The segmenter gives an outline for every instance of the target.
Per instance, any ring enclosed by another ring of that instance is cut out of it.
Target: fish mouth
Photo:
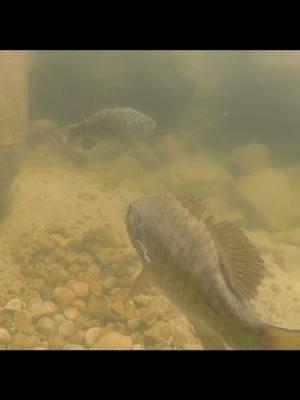
[[[141,240],[141,233],[142,223],[140,213],[138,209],[135,204],[136,203],[131,203],[128,208],[127,213],[125,219],[127,231],[129,237],[133,245],[136,249],[137,251],[141,251],[139,244]]]
[[[128,208],[125,219],[126,227],[128,235],[132,243],[135,241],[134,238],[134,230],[132,218],[133,203],[131,203]]]

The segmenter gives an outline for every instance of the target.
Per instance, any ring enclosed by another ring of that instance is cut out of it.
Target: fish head
[[[128,235],[133,244],[135,245],[137,240],[141,240],[143,235],[143,224],[142,211],[138,200],[131,203],[128,208],[126,216],[126,225],[128,233]]]
[[[143,262],[144,266],[149,266],[151,263],[151,258],[148,253],[147,244],[148,243],[147,238],[149,234],[149,223],[151,219],[153,208],[148,206],[149,200],[146,196],[146,198],[142,198],[135,201],[130,204],[127,212],[126,219],[127,232],[133,246],[136,250],[139,256]]]
[[[138,239],[143,239],[145,229],[149,226],[151,221],[155,220],[159,209],[167,208],[170,203],[173,199],[172,195],[168,193],[162,193],[164,194],[151,195],[142,197],[134,201],[129,205],[126,216],[126,224],[128,232],[130,238],[135,237]]]
[[[151,261],[151,257],[149,254],[149,249],[146,247],[149,246],[149,240],[151,236],[151,232],[153,227],[159,224],[160,213],[159,210],[163,210],[167,208],[169,204],[173,199],[168,193],[158,195],[146,196],[136,200],[129,205],[126,217],[126,223],[128,235],[132,243],[138,254],[144,262],[145,265],[150,265]]]

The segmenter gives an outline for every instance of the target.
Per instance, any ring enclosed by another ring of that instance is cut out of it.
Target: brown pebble
[[[96,264],[91,264],[86,272],[85,276],[85,280],[88,282],[96,281],[99,280],[100,276],[100,271]]]
[[[77,299],[75,300],[74,300],[72,304],[74,304],[72,305],[80,310],[84,310],[87,307],[85,302],[83,300]]]
[[[72,280],[70,281],[69,281],[67,285],[72,289],[76,296],[77,297],[82,298],[84,299],[88,297],[89,293],[89,287],[88,283],[80,281]]]
[[[76,320],[79,314],[79,310],[75,307],[69,307],[64,310],[64,314],[66,318],[67,319],[72,321]]]
[[[87,253],[83,253],[79,255],[77,259],[78,264],[79,264],[86,267],[92,263],[93,261],[92,257]]]
[[[89,298],[87,308],[89,313],[93,315],[96,314],[100,314],[100,313],[102,309],[102,303],[96,296],[92,295]]]
[[[75,263],[73,263],[69,266],[68,270],[70,274],[76,274],[82,270],[82,268],[79,264]]]
[[[72,264],[75,263],[78,257],[79,256],[75,253],[67,253],[67,256],[66,254],[65,259],[68,264]]]
[[[69,337],[73,335],[74,331],[74,325],[72,321],[67,320],[62,322],[61,322],[58,327],[59,334],[60,334],[64,337]]]
[[[33,333],[32,317],[30,312],[26,310],[22,310],[24,311],[18,311],[14,313],[14,319],[16,330],[25,334],[29,335]]]
[[[103,336],[114,331],[115,329],[115,323],[110,323],[106,325],[101,331],[101,336]]]
[[[103,287],[108,290],[112,289],[116,284],[117,280],[115,277],[110,277],[106,278],[103,282]]]
[[[90,292],[96,296],[101,296],[102,294],[102,285],[100,280],[96,281],[89,282],[89,288]]]
[[[54,290],[53,295],[54,299],[63,307],[71,305],[74,300],[75,300],[75,296],[74,292],[70,289],[66,287],[58,287]]]
[[[62,349],[65,343],[65,341],[62,335],[58,334],[54,334],[54,335],[49,336],[48,341],[49,348],[52,349],[56,350],[58,349]]]
[[[95,327],[101,327],[101,322],[97,319],[91,319],[88,321],[87,322],[85,326],[85,329],[89,329]]]
[[[82,330],[80,330],[72,335],[69,340],[70,340],[71,343],[80,344],[84,344],[85,340],[85,332]]]

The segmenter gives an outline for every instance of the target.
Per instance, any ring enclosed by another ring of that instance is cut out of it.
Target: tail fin
[[[264,332],[264,336],[265,340],[263,348],[267,350],[300,350],[300,330],[292,330],[281,328],[271,325],[266,325]]]

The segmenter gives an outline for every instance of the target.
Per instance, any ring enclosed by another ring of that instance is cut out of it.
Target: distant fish
[[[145,266],[137,281],[144,282],[148,274],[152,279],[189,319],[194,326],[205,348],[222,348],[222,342],[235,349],[300,349],[300,331],[293,331],[273,326],[260,321],[246,302],[253,297],[264,275],[264,263],[257,250],[242,231],[229,222],[216,223],[212,217],[208,215],[203,200],[193,194],[184,194],[176,197],[171,194],[163,194],[141,198],[135,201],[129,207],[126,218],[127,230],[132,243]],[[210,333],[214,334],[216,340],[212,341],[208,338]]]
[[[61,137],[65,144],[69,144],[75,138],[79,136],[81,138],[81,146],[83,150],[90,150],[102,139],[114,139],[121,138],[126,142],[139,137],[145,137],[152,133],[156,128],[156,124],[154,120],[142,112],[133,108],[127,107],[123,107],[119,108],[106,108],[98,111],[90,116],[75,124],[67,126]]]

